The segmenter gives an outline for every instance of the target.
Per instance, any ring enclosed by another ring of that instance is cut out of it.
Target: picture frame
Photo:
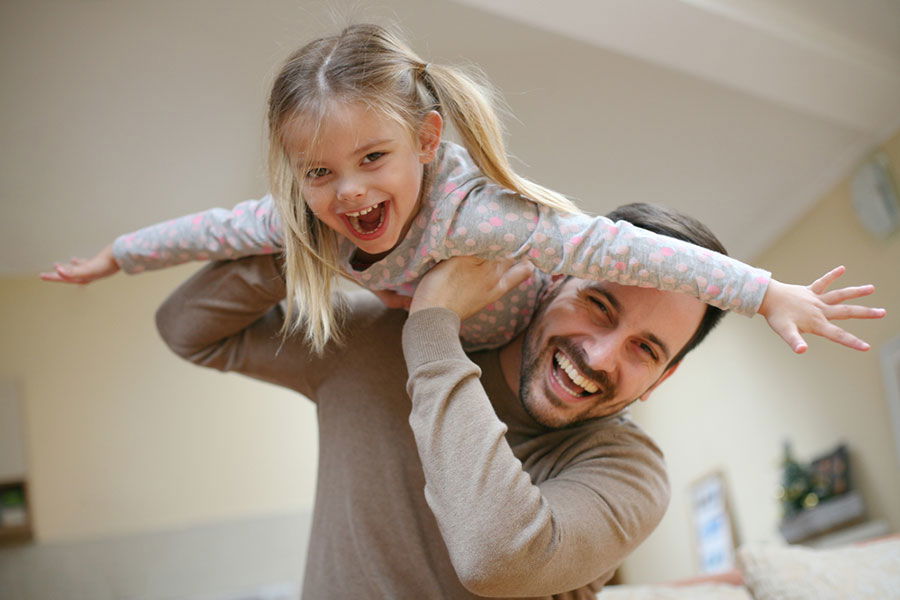
[[[725,476],[723,470],[715,470],[693,481],[689,486],[691,519],[691,525],[694,541],[694,551],[699,573],[704,574],[726,571],[735,568],[735,556],[739,542],[729,493]]]
[[[900,336],[897,336],[885,343],[881,350],[881,365],[886,397],[889,407],[893,434],[898,460],[900,460]]]
[[[810,465],[810,477],[813,491],[820,501],[843,495],[851,491],[852,487],[850,468],[850,461],[849,452],[845,444],[841,444],[832,451],[813,460]]]

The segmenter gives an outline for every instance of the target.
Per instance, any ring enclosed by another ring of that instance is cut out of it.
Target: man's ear
[[[642,394],[639,398],[642,402],[648,400],[651,393],[654,390],[667,379],[677,370],[681,363],[680,361],[667,368],[665,372],[659,377],[655,383]]]
[[[429,163],[434,160],[442,137],[443,120],[440,114],[436,111],[432,110],[427,113],[423,119],[418,132],[418,142],[419,146],[420,162],[425,163]]]

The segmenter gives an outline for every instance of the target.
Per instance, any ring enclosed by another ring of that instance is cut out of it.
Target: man
[[[669,491],[661,451],[621,410],[637,398],[644,399],[675,370],[685,352],[701,341],[722,314],[688,295],[572,279],[555,280],[548,286],[543,305],[525,333],[502,349],[465,355],[458,340],[460,322],[530,274],[524,265],[508,270],[496,264],[448,261],[435,268],[420,284],[408,312],[387,309],[369,294],[353,298],[346,313],[344,345],[330,344],[322,356],[314,355],[298,337],[280,339],[284,282],[275,259],[257,257],[207,266],[178,289],[160,309],[157,318],[161,334],[174,351],[200,365],[241,373],[293,389],[317,403],[320,442],[317,492],[304,584],[304,598],[473,598],[478,596],[592,598],[620,563],[657,525],[668,503]],[[722,252],[721,246],[703,225],[655,207],[631,205],[610,216]]]

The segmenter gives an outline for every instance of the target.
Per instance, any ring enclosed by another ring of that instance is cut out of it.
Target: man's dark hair
[[[696,219],[663,206],[644,203],[634,203],[621,206],[606,215],[612,221],[624,220],[636,226],[654,233],[678,239],[726,255],[727,251],[713,233],[702,223]],[[721,320],[726,311],[708,304],[706,310],[696,331],[680,352],[670,361],[669,366],[677,364],[689,352],[698,345]]]

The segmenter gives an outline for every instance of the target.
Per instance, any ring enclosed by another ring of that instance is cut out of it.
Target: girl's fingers
[[[825,292],[829,286],[845,272],[845,266],[838,266],[827,273],[812,283],[809,287],[811,290],[817,294],[821,294]]]
[[[86,284],[85,277],[68,266],[56,265],[56,272],[64,282],[80,284],[85,282]]]
[[[802,337],[797,327],[794,323],[790,322],[786,324],[777,326],[771,325],[777,334],[784,340],[795,353],[800,354],[804,353],[808,347],[805,341]]]
[[[46,272],[39,274],[40,279],[46,281],[67,283],[74,284],[81,284],[86,282],[79,278],[75,278],[60,274],[59,272]]]
[[[829,323],[816,332],[819,335],[844,346],[861,351],[866,351],[870,348],[869,344],[857,337],[834,324]]]
[[[93,280],[89,273],[84,273],[82,269],[78,269],[68,265],[64,265],[56,264],[55,268],[62,281],[69,283],[80,284],[88,283]]]
[[[868,285],[848,287],[830,291],[820,295],[821,299],[828,304],[838,304],[847,300],[854,299],[870,295],[875,291],[874,285],[868,284]]]
[[[861,319],[871,319],[882,318],[887,314],[885,308],[877,308],[855,305],[838,305],[830,308],[826,313],[826,317],[830,320]]]

